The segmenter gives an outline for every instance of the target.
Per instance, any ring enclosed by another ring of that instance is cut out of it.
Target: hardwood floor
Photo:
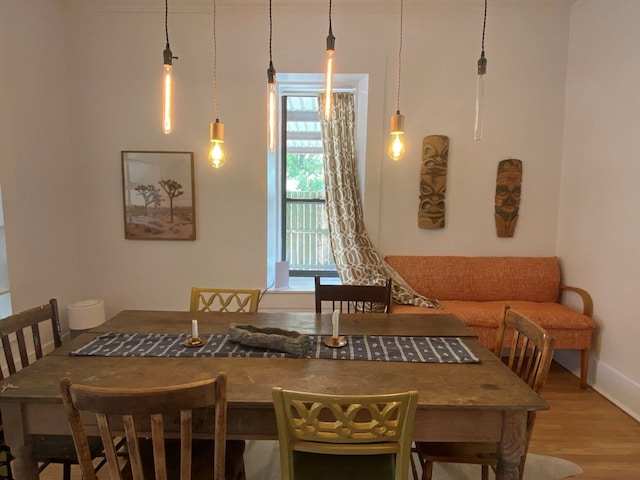
[[[534,453],[564,458],[580,465],[585,470],[583,474],[575,478],[581,480],[640,480],[640,423],[622,411],[591,388],[584,390],[579,389],[579,379],[554,362],[543,396],[550,406],[549,410],[540,413],[537,418],[529,451]],[[40,477],[44,480],[58,480],[62,477],[56,467],[49,467]],[[80,479],[79,470],[74,467],[74,479]],[[101,471],[101,478],[107,473]]]
[[[583,475],[577,476],[581,480],[640,480],[640,423],[617,407],[590,387],[585,390],[578,389],[578,378],[554,362],[542,396],[549,404],[551,409],[538,414],[529,450],[532,453],[551,455],[567,459],[581,466],[584,471]]]

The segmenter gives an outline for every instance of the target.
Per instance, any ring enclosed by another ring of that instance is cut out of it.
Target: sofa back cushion
[[[517,300],[543,302],[556,302],[559,295],[560,271],[557,257],[494,257],[488,256],[476,257],[454,256],[405,256],[389,255],[384,259],[417,292],[427,297],[442,300],[484,301]]]

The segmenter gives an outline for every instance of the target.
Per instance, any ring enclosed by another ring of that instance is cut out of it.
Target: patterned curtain
[[[321,123],[324,154],[324,169],[326,196],[326,204],[331,245],[337,270],[342,283],[359,285],[368,284],[384,284],[387,277],[391,277],[393,282],[392,298],[395,302],[433,308],[440,308],[437,300],[424,297],[416,293],[382,258],[372,245],[364,226],[362,209],[357,180],[357,166],[355,152],[355,119],[354,94],[342,92],[333,94],[332,116],[328,121],[321,114]],[[325,94],[319,94],[319,112],[324,112]]]

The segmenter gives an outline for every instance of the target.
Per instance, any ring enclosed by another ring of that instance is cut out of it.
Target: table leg
[[[527,411],[508,411],[503,413],[502,440],[499,449],[499,457],[496,472],[496,480],[519,480],[519,466],[522,458],[525,454],[526,436],[526,427]]]
[[[31,437],[25,434],[23,419],[22,405],[18,403],[12,403],[2,405],[2,423],[5,439],[5,443],[9,446],[11,453],[14,458],[12,465],[12,471],[13,475],[16,480],[38,480],[39,476],[37,463],[33,454]]]

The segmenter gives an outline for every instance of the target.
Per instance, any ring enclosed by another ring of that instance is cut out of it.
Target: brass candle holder
[[[342,336],[335,337],[331,336],[328,336],[324,337],[323,342],[326,346],[333,348],[339,348],[345,346],[347,343],[346,337]]]
[[[203,346],[205,342],[202,338],[198,337],[189,337],[188,339],[183,342],[183,345],[187,347],[198,347]]]

